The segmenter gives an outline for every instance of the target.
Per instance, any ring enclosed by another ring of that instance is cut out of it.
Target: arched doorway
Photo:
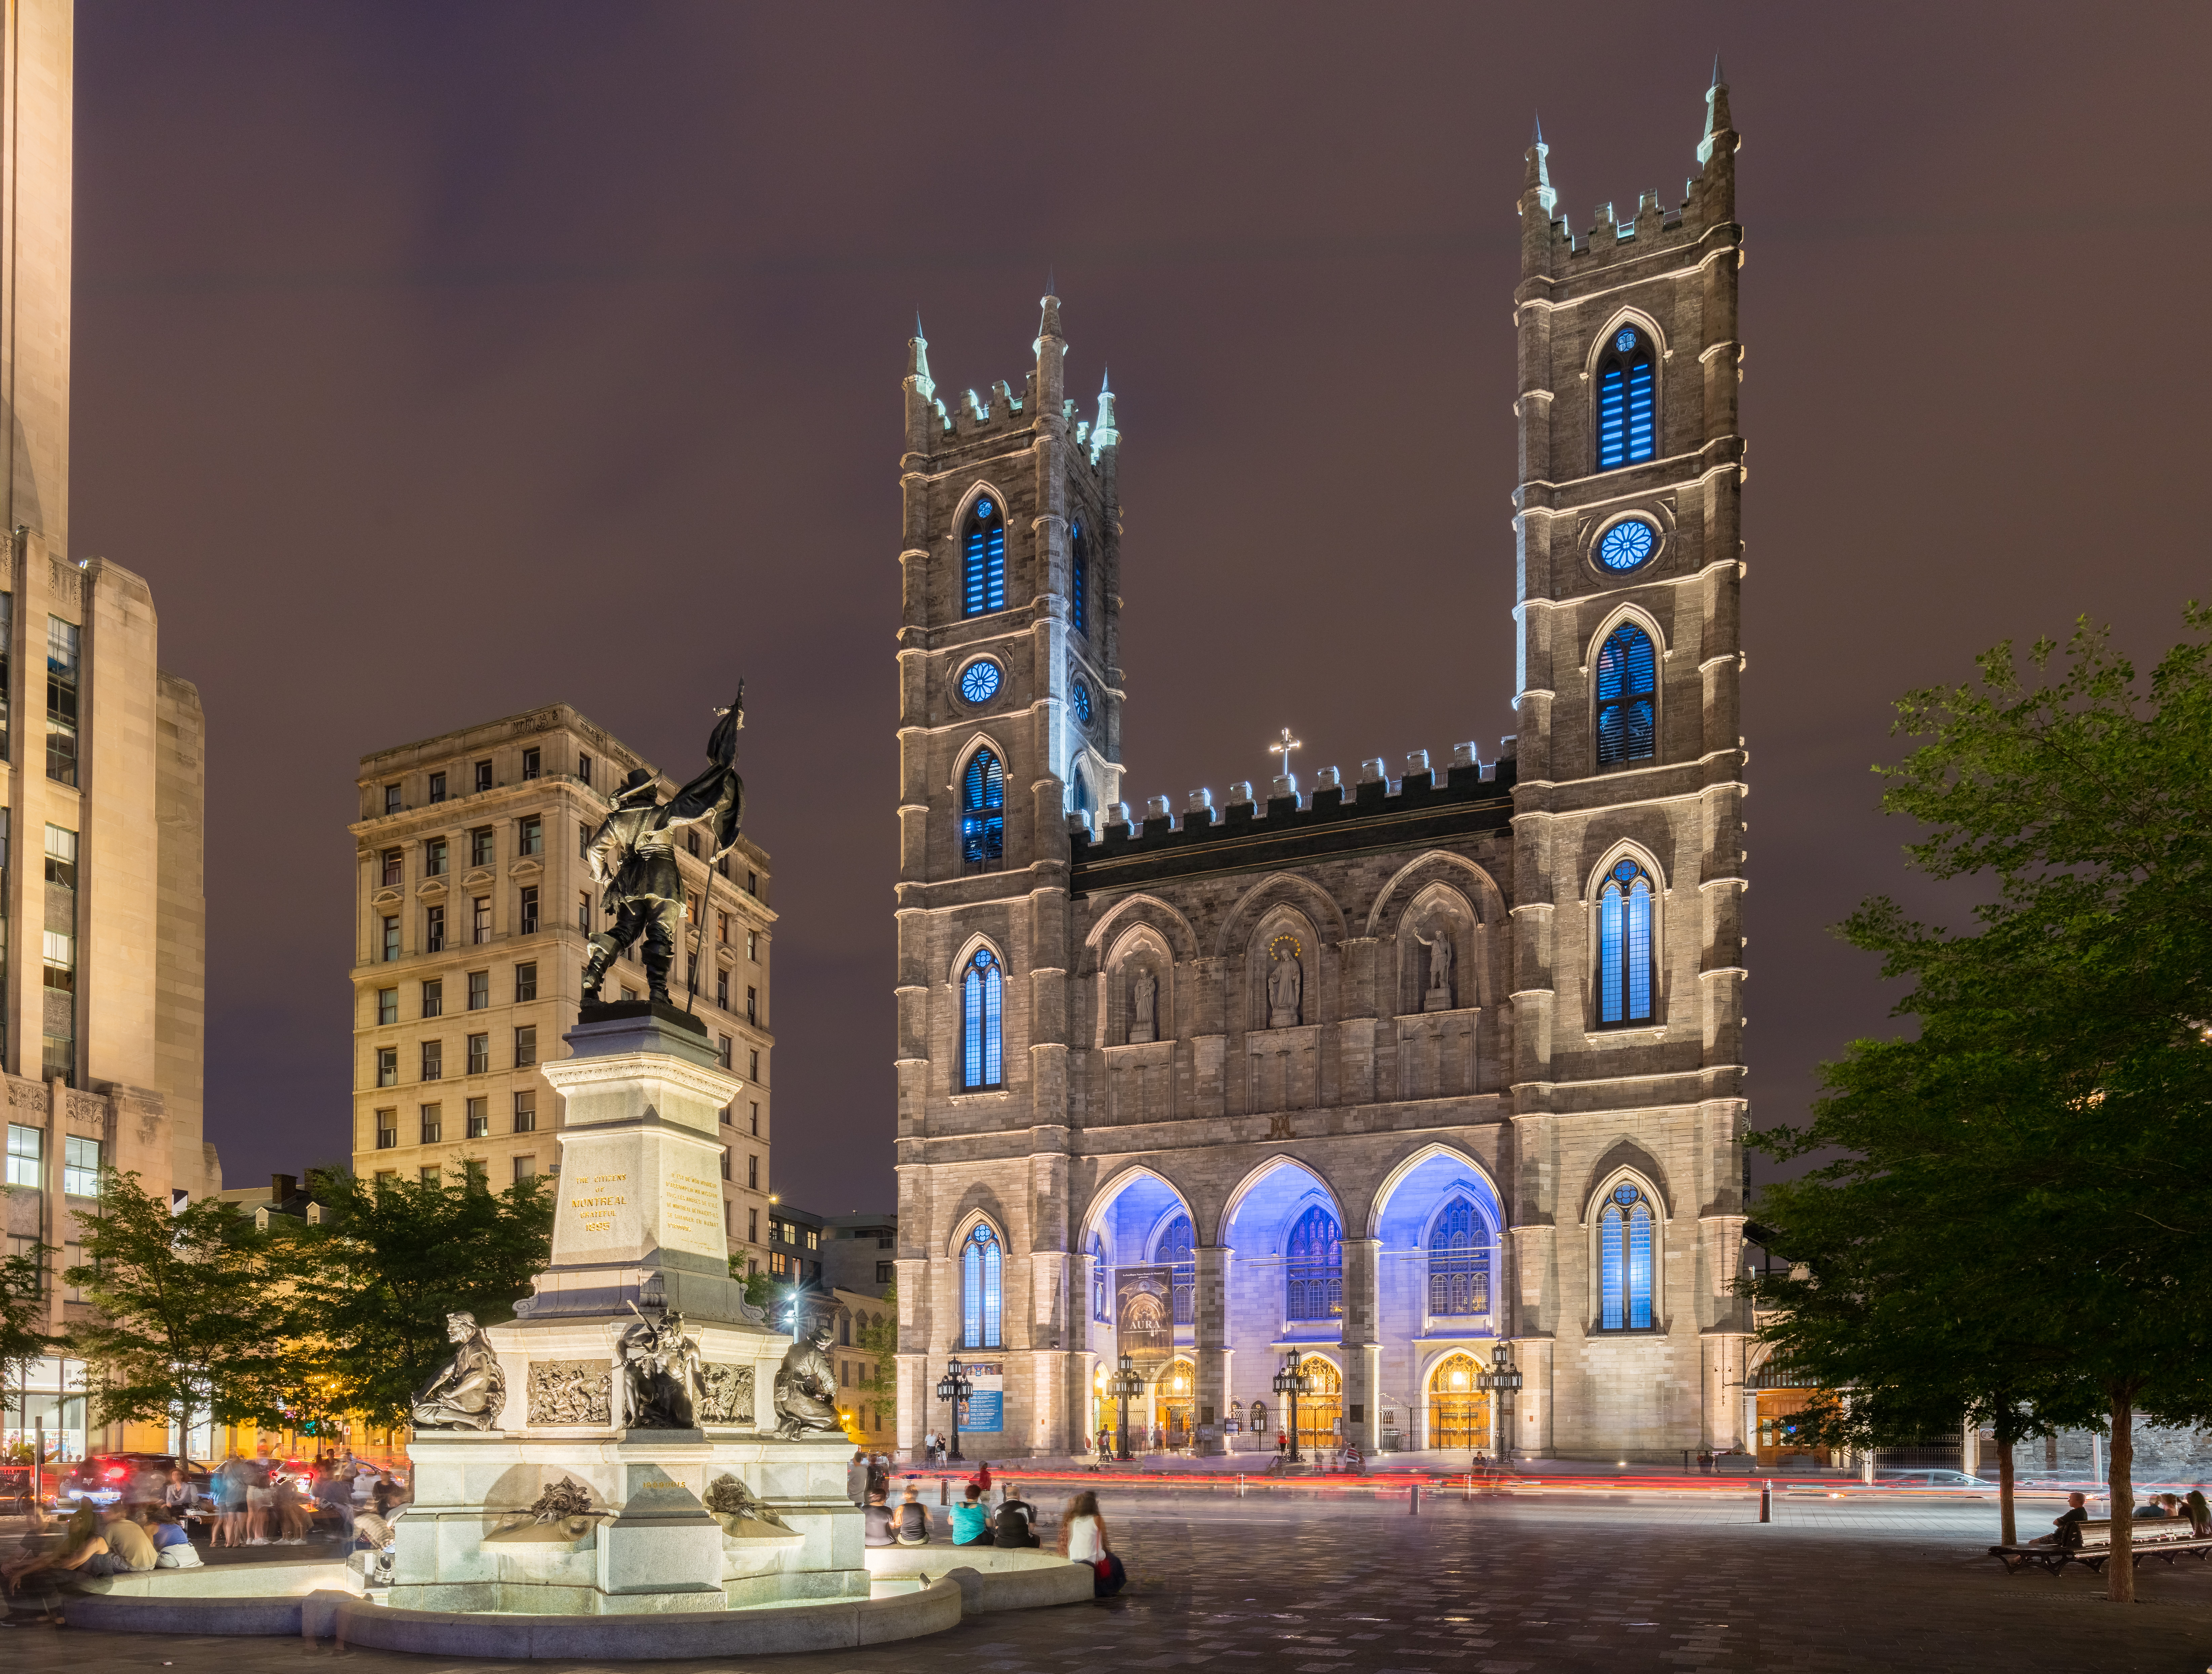
[[[1477,1388],[1478,1365],[1469,1355],[1460,1351],[1444,1357],[1433,1369],[1429,1381],[1429,1416],[1427,1447],[1438,1449],[1488,1450],[1492,1445],[1489,1395]]]
[[[1169,1448],[1187,1448],[1194,1443],[1196,1381],[1194,1365],[1188,1360],[1176,1359],[1164,1369],[1157,1388],[1157,1410]]]
[[[1298,1444],[1302,1450],[1331,1450],[1341,1445],[1342,1378],[1336,1366],[1319,1356],[1309,1356],[1300,1363],[1310,1388],[1297,1397]]]

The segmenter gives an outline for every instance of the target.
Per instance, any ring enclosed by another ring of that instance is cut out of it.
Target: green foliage
[[[747,1272],[746,1268],[747,1257],[742,1252],[732,1253],[728,1259],[730,1276],[743,1283],[744,1301],[750,1306],[766,1310],[772,1310],[777,1303],[776,1282],[764,1271]]]
[[[0,1386],[20,1381],[28,1362],[45,1356],[56,1341],[45,1328],[48,1315],[44,1282],[45,1262],[54,1252],[51,1246],[36,1243],[20,1253],[0,1259]]]
[[[328,1170],[312,1176],[312,1191],[326,1210],[323,1224],[287,1229],[287,1263],[294,1282],[295,1328],[304,1346],[290,1383],[295,1410],[307,1415],[348,1412],[380,1427],[405,1422],[413,1395],[452,1356],[445,1323],[449,1312],[470,1311],[482,1325],[504,1322],[550,1258],[553,1198],[545,1180],[525,1180],[497,1195],[465,1180],[368,1182],[345,1170]]]
[[[854,1333],[855,1346],[873,1356],[871,1373],[859,1383],[879,1405],[892,1415],[891,1424],[896,1427],[897,1383],[896,1357],[897,1348],[897,1296],[896,1282],[885,1287],[880,1311],[872,1313],[873,1323],[862,1325]]]

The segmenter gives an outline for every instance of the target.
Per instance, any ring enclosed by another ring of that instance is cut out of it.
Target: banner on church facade
[[[962,1404],[958,1426],[963,1433],[996,1433],[1003,1430],[1004,1381],[1002,1363],[965,1363],[964,1374],[970,1386],[970,1392]]]
[[[1166,1265],[1115,1268],[1117,1343],[1119,1352],[1131,1356],[1139,1374],[1153,1380],[1172,1357],[1174,1350],[1173,1269]]]

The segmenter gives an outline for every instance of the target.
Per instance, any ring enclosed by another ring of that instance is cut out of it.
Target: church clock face
[[[1071,702],[1079,722],[1087,727],[1091,721],[1093,711],[1093,699],[1086,681],[1078,676],[1071,683]]]
[[[1626,573],[1643,567],[1657,550],[1657,531],[1652,525],[1639,518],[1628,518],[1613,525],[1601,537],[1597,551],[1598,562],[1604,569],[1615,573]]]
[[[988,701],[999,693],[1003,676],[999,664],[985,657],[970,662],[959,673],[957,683],[960,695],[967,703],[979,705]]]

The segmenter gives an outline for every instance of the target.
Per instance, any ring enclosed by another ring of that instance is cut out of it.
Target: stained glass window
[[[1087,726],[1091,720],[1093,709],[1092,695],[1086,682],[1079,676],[1071,683],[1071,701],[1079,723]]]
[[[1620,624],[1606,640],[1597,658],[1596,755],[1601,768],[1652,758],[1656,753],[1656,650],[1650,637],[1643,628],[1632,622]]]
[[[1429,1313],[1431,1316],[1483,1315],[1489,1312],[1489,1240],[1486,1225],[1467,1198],[1461,1196],[1449,1204],[1437,1220],[1428,1244]]]
[[[1653,1214],[1650,1204],[1637,1186],[1626,1183],[1613,1189],[1600,1217],[1601,1324],[1605,1330],[1644,1330],[1652,1326]]]
[[[1342,1312],[1342,1242],[1340,1227],[1328,1210],[1317,1204],[1309,1207],[1292,1226],[1285,1250],[1285,1319],[1291,1321],[1327,1321],[1340,1318]]]
[[[1607,470],[1653,458],[1656,452],[1656,365],[1650,343],[1633,328],[1625,328],[1616,335],[1598,373],[1597,444],[1598,470]]]
[[[969,959],[963,976],[963,1083],[965,1090],[993,1089],[1003,1086],[1003,972],[996,955],[987,949],[978,949]]]
[[[986,1224],[978,1222],[963,1241],[962,1255],[963,1296],[963,1347],[1001,1347],[1003,1272],[1003,1252],[996,1233]]]
[[[1088,541],[1079,521],[1073,527],[1072,537],[1071,616],[1073,632],[1087,636],[1089,552]]]
[[[964,616],[973,616],[1006,609],[1006,531],[1001,510],[988,495],[980,498],[970,514],[964,544]]]
[[[1650,1022],[1653,1016],[1652,883],[1647,873],[1635,861],[1624,859],[1610,869],[1600,891],[1598,937],[1598,1015],[1601,1024]]]
[[[1637,518],[1620,520],[1607,530],[1599,543],[1599,561],[1605,568],[1616,573],[1626,573],[1639,567],[1650,558],[1657,543],[1652,525]]]
[[[963,861],[971,867],[994,866],[1002,857],[1004,835],[1005,779],[1004,767],[994,752],[985,748],[970,758],[963,777],[962,844]]]
[[[1098,1234],[1093,1234],[1090,1245],[1092,1269],[1092,1318],[1103,1322],[1111,1320],[1109,1302],[1109,1272],[1103,1240]]]
[[[962,671],[959,679],[959,690],[963,700],[971,704],[981,704],[989,701],[1000,689],[1002,676],[999,664],[989,658],[979,658],[969,664]]]
[[[1194,1325],[1194,1259],[1193,1225],[1188,1215],[1178,1215],[1164,1230],[1157,1244],[1154,1261],[1170,1265],[1174,1322],[1177,1325]]]

